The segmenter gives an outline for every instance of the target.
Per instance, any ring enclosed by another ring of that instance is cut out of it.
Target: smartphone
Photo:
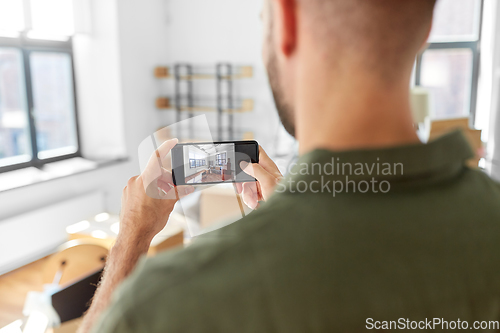
[[[245,161],[249,163],[259,163],[259,147],[257,141],[228,141],[226,142],[184,143],[178,144],[171,150],[173,180],[175,185],[199,185],[256,181],[256,179],[243,172],[240,167],[240,162]]]

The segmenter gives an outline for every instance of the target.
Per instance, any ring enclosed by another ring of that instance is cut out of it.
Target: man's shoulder
[[[266,234],[265,228],[272,228],[272,224],[281,220],[284,210],[279,203],[269,208],[265,205],[239,221],[209,233],[197,237],[189,247],[166,252],[151,258],[141,260],[134,272],[120,287],[115,296],[112,312],[126,316],[133,325],[151,332],[155,332],[148,322],[164,330],[168,328],[175,332],[176,327],[185,331],[187,326],[192,325],[192,331],[202,330],[192,316],[199,319],[209,312],[213,318],[226,320],[228,326],[230,321],[243,321],[249,318],[237,318],[243,313],[259,311],[258,317],[265,318],[268,314],[264,313],[266,306],[265,290],[259,280],[262,276],[259,268],[260,252],[270,248],[261,236]],[[269,244],[275,236],[267,234]],[[208,324],[212,319],[207,317],[202,320]]]
[[[486,189],[490,189],[500,195],[500,181],[496,180],[490,176],[484,171],[480,169],[474,168],[466,168],[466,173],[468,180],[472,181],[479,186],[481,186]]]
[[[141,271],[153,278],[157,274],[164,274],[169,276],[169,280],[161,283],[175,284],[188,282],[212,270],[219,272],[223,267],[232,266],[252,265],[251,258],[260,250],[255,243],[265,237],[276,240],[275,229],[281,227],[275,224],[282,224],[287,215],[293,214],[290,207],[283,203],[275,202],[260,209],[231,224],[201,235],[194,238],[192,244],[184,248],[163,253],[145,261]],[[234,276],[239,274],[230,274]]]
[[[464,182],[460,185],[464,188],[461,192],[461,197],[473,201],[480,201],[476,203],[481,205],[483,211],[496,212],[500,212],[500,182],[492,178],[483,171],[478,169],[471,169],[467,168],[464,174]],[[472,196],[475,199],[471,199]]]

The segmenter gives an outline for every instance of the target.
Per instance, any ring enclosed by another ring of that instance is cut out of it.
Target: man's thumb
[[[253,163],[251,164],[247,162],[243,161],[241,163],[240,161],[240,166],[243,171],[249,175],[255,178],[262,184],[264,184],[273,183],[274,179],[274,177],[264,169],[261,165],[257,163]]]

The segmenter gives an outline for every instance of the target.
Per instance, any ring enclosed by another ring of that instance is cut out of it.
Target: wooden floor
[[[23,319],[22,311],[27,293],[30,291],[43,291],[42,273],[43,265],[46,259],[44,258],[16,270],[0,276],[0,328],[18,319]]]
[[[203,180],[203,182],[221,182],[222,180],[222,175],[216,174],[208,174]]]
[[[210,174],[206,174],[198,184],[203,183],[217,183],[229,180],[232,180],[232,176],[225,175],[223,180],[223,176],[221,174],[209,173]],[[186,178],[185,180],[186,184],[190,180],[196,177],[199,173],[194,175],[193,175]]]

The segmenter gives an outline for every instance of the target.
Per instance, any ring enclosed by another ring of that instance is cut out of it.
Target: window
[[[189,159],[189,165],[191,169],[194,168],[200,167],[201,166],[205,166],[206,164],[206,160],[202,159]],[[197,156],[196,154],[195,156]]]
[[[216,161],[218,166],[221,166],[226,165],[226,153],[219,153],[221,154],[216,154]]]
[[[71,37],[74,33],[72,1],[62,0],[0,0],[0,172],[31,166],[39,167],[46,163],[73,157],[80,156],[80,150],[77,117],[72,48]]]
[[[475,116],[479,70],[479,43],[481,36],[481,28],[483,0],[439,0],[436,6],[432,30],[427,50],[417,57],[415,76],[415,84],[426,88],[430,91],[431,103],[431,118],[438,119],[470,116],[473,121]]]

